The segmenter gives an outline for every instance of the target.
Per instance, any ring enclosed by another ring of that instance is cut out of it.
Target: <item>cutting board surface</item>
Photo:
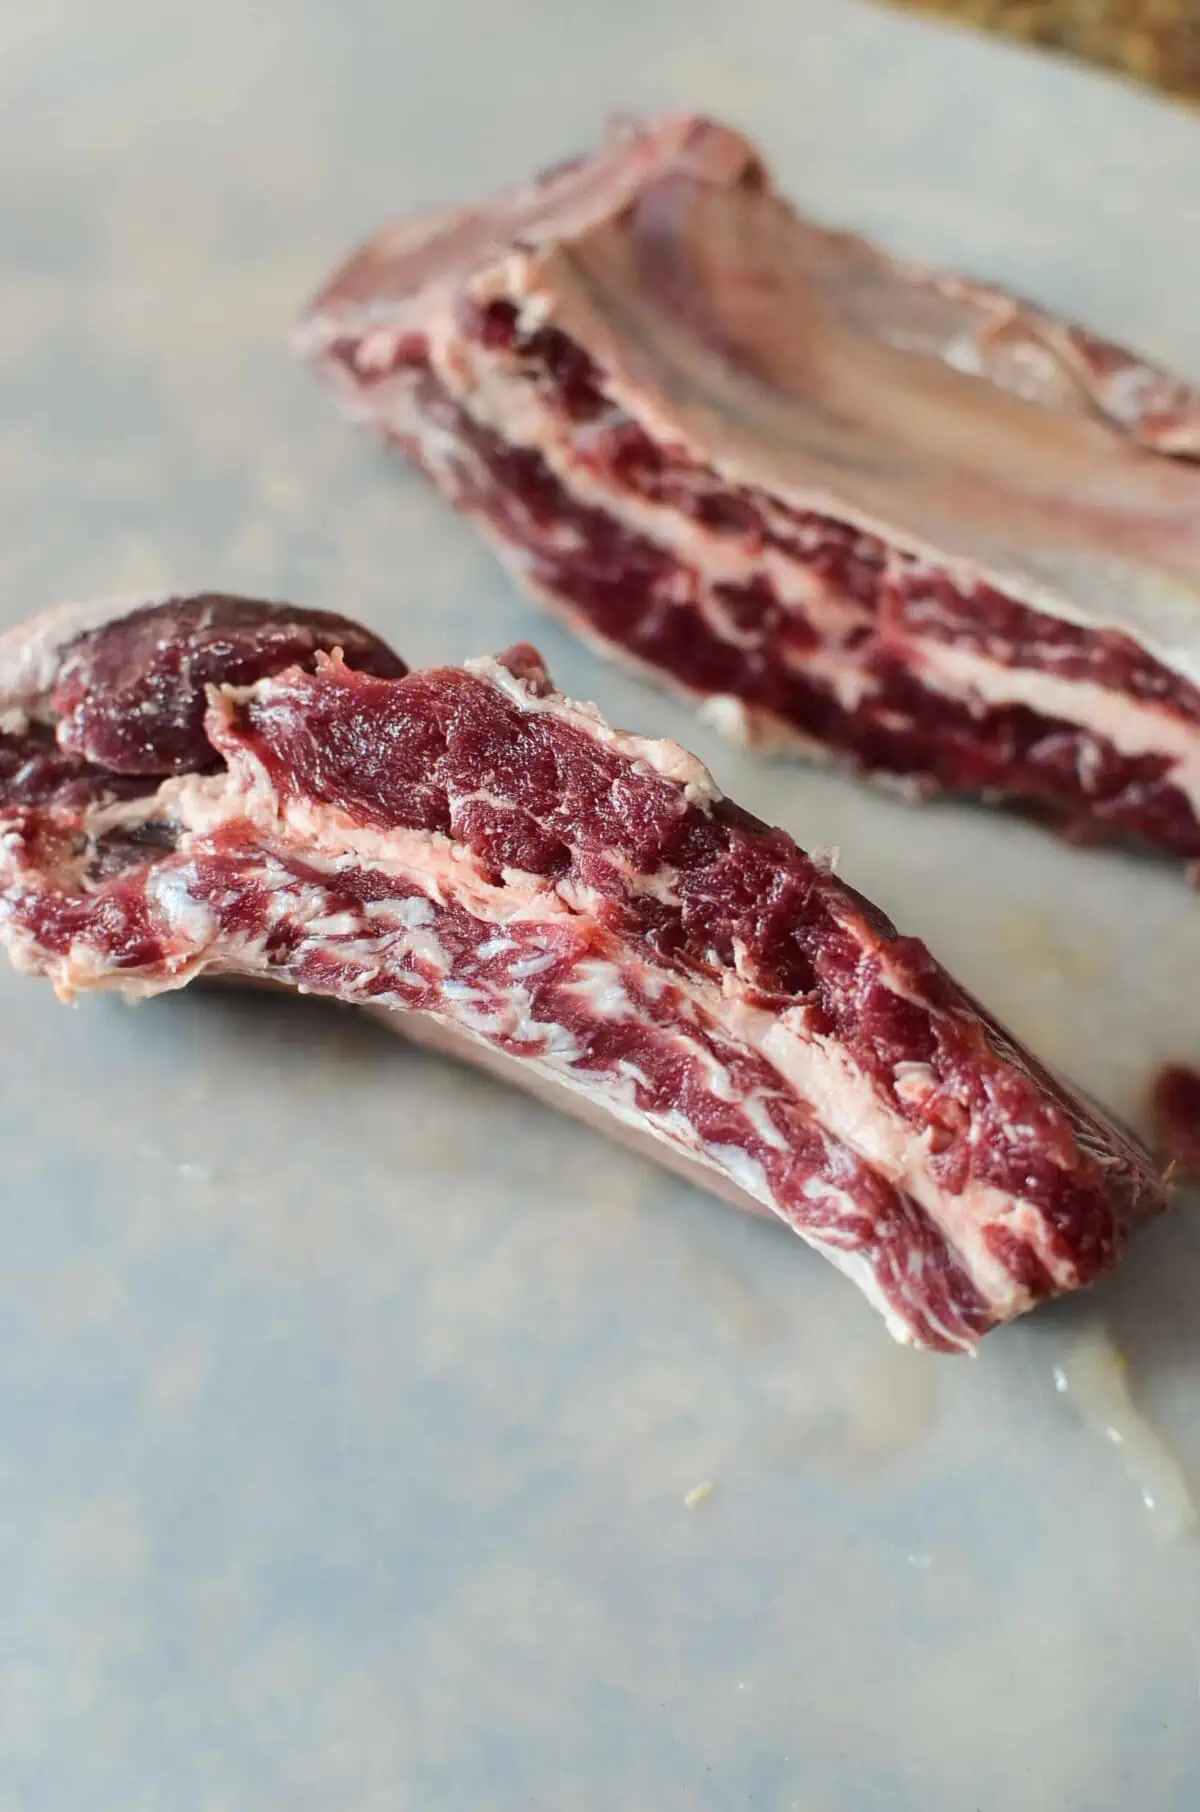
[[[993,1339],[973,1364],[899,1354],[849,1287],[781,1230],[737,1215],[549,1112],[332,1008],[195,990],[136,1010],[102,998],[73,1011],[0,970],[0,1809],[24,1812],[408,1812],[758,1808],[818,1812],[1193,1812],[1200,1800],[1196,1553],[1156,1539],[1133,1482],[1054,1390],[1053,1367],[1097,1318],[1126,1353],[1138,1399],[1200,1478],[1200,1236],[1192,1203],[1145,1236],[1111,1286]],[[1097,77],[842,0],[381,5],[58,0],[0,14],[0,623],[87,593],[205,586],[287,597],[359,615],[420,664],[536,639],[560,682],[626,725],[688,740],[731,794],[811,845],[838,845],[843,869],[1073,1080],[1136,1121],[1156,1062],[1200,1055],[1200,902],[1169,869],[1061,846],[1029,826],[957,807],[912,811],[833,776],[741,756],[653,691],[604,666],[518,596],[477,541],[417,480],[342,425],[285,344],[298,307],[355,239],[398,211],[476,195],[592,141],[611,110],[698,106],[758,135],[788,188],[811,212],[1058,305],[1200,379],[1200,122]]]

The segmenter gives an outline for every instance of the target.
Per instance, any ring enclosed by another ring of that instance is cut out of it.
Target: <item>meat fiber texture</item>
[[[752,144],[722,125],[688,117],[617,129],[597,154],[562,165],[488,206],[427,215],[386,228],[336,274],[306,316],[300,345],[335,382],[353,415],[405,451],[461,510],[478,519],[516,573],[594,644],[691,695],[720,727],[747,743],[824,754],[913,794],[948,792],[1028,805],[1074,836],[1134,839],[1194,863],[1200,858],[1200,468],[1200,396],[1127,351],[981,283],[900,264],[858,238],[800,219],[776,193]]]
[[[1137,1143],[1074,1099],[984,1014],[931,958],[822,864],[724,798],[705,769],[679,746],[612,730],[594,708],[556,694],[533,649],[414,674],[378,639],[344,618],[217,595],[56,612],[0,639],[0,937],[18,968],[47,976],[64,999],[98,988],[152,995],[205,975],[278,983],[384,1012],[410,1035],[452,1048],[636,1143],[742,1206],[776,1216],[856,1281],[901,1341],[956,1351],[1043,1298],[1083,1286],[1114,1265],[1133,1226],[1164,1205],[1159,1181]]]

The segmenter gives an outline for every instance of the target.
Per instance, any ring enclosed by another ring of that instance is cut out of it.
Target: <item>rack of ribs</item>
[[[1078,837],[1129,839],[1200,862],[1200,412],[1200,395],[1129,352],[985,284],[900,263],[860,239],[801,219],[776,192],[753,145],[722,125],[687,116],[616,129],[605,146],[485,205],[399,222],[372,239],[332,278],[301,325],[300,346],[335,383],[351,414],[403,450],[491,536],[510,568],[593,644],[696,699],[715,723],[744,742],[820,754],[916,795],[946,792],[1023,805]]]
[[[214,595],[60,610],[0,637],[0,940],[19,969],[46,976],[65,999],[98,988],[150,995],[207,975],[288,986],[386,1014],[399,1031],[466,1056],[623,1138],[742,1206],[777,1217],[857,1282],[899,1339],[940,1350],[968,1350],[990,1328],[1110,1270],[1134,1226],[1164,1206],[1161,1184],[1140,1146],[1052,1079],[931,957],[818,859],[725,799],[704,767],[677,744],[624,733],[556,691],[528,646],[459,666],[413,672],[377,637],[340,616]]]

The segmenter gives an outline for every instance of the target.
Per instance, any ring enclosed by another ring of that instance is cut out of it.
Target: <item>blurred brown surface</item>
[[[1071,54],[1095,65],[1116,70],[1153,87],[1194,100],[1200,99],[1200,0],[897,0],[898,4]]]

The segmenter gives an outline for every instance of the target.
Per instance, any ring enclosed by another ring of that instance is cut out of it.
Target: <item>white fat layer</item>
[[[894,1066],[894,1081],[897,1094],[918,1104],[926,1098],[936,1086],[936,1075],[928,1063],[916,1061],[901,1061]]]
[[[1073,725],[1086,734],[1104,739],[1124,756],[1158,755],[1174,761],[1169,780],[1200,810],[1200,727],[1163,707],[1081,678],[1073,679],[1028,666],[1007,666],[969,649],[913,637],[896,646],[910,670],[932,690],[967,707],[1023,705],[1042,716]],[[821,647],[784,657],[785,664],[825,684],[844,709],[853,713],[877,687],[877,679],[836,647]],[[738,740],[758,743],[760,731],[753,712],[745,710]],[[1081,751],[1081,761],[1090,759],[1087,745]]]
[[[825,461],[809,459],[799,448],[766,446],[757,430],[740,422],[738,405],[716,413],[648,383],[628,367],[620,329],[610,325],[563,253],[533,254],[480,273],[470,287],[481,298],[497,294],[526,307],[535,297],[543,317],[589,351],[605,374],[605,392],[660,445],[683,446],[724,483],[777,495],[792,509],[833,517],[921,560],[930,560],[968,586],[981,580],[1041,611],[1091,629],[1106,625],[1128,635],[1170,668],[1200,685],[1200,558],[1197,513],[1200,480],[1182,464],[1119,447],[1124,493],[1116,509],[1055,510],[1052,497],[1038,498],[1045,475],[1017,473],[1005,499],[1012,517],[1006,524],[982,524],[972,515],[970,485],[963,490],[966,511],[919,505],[914,520],[901,525],[890,512],[896,500],[890,478],[840,470],[836,495],[827,488]],[[709,380],[738,392],[738,380],[710,361],[705,367]],[[1126,548],[1123,533],[1133,519],[1146,551]]]
[[[417,404],[408,379],[376,387],[368,398],[339,363],[330,369],[330,379],[342,393],[347,413],[369,431],[382,432],[412,446],[419,444],[421,462],[452,498],[459,496],[464,475],[471,475],[476,488],[486,491],[492,483],[489,472],[464,443],[456,423],[440,421],[435,410]],[[620,648],[621,659],[657,685],[667,684],[701,707],[702,714],[712,708],[714,725],[735,739],[761,750],[789,750],[814,760],[827,760],[830,752],[824,745],[799,733],[793,724],[762,711],[751,710],[734,698],[708,699],[692,692],[652,663],[640,660],[634,650]],[[492,543],[496,556],[524,589],[538,597],[551,612],[563,618],[586,643],[607,658],[613,645],[578,617],[569,604],[539,580],[534,551],[505,537],[483,516],[479,525]],[[917,787],[904,782],[897,790],[916,791]],[[539,541],[544,545],[546,528],[539,524]],[[387,390],[386,404],[382,404],[377,390]],[[739,714],[735,726],[727,715],[734,710]],[[726,716],[716,715],[724,705]]]
[[[518,978],[532,977],[545,972],[554,965],[557,959],[556,953],[549,952],[541,955],[523,958],[512,963],[509,967],[509,974]]]
[[[635,1009],[625,983],[625,973],[615,964],[597,959],[588,959],[577,966],[578,979],[570,985],[584,997],[591,1011],[598,1019],[625,1019],[634,1016]]]
[[[1169,778],[1200,808],[1200,727],[1148,702],[1085,680],[1065,678],[1043,670],[999,665],[972,650],[924,640],[910,643],[912,667],[933,687],[954,699],[978,699],[989,705],[1023,704],[1042,715],[1077,724],[1110,742],[1120,754],[1133,757],[1149,754],[1170,756],[1176,764]]]
[[[778,1151],[787,1150],[787,1140],[780,1132],[770,1114],[769,1097],[759,1092],[752,1091],[744,1097],[742,1104],[743,1111],[758,1137],[768,1146]]]
[[[189,945],[201,949],[219,936],[219,923],[210,908],[196,897],[188,870],[166,866],[152,866],[148,873],[145,886],[148,900],[162,916],[174,937]]]
[[[574,430],[543,404],[533,386],[512,382],[494,359],[474,355],[467,366],[472,384],[463,392],[463,351],[457,341],[439,362],[439,375],[478,420],[503,432],[507,440],[536,449],[580,500],[616,516],[669,549],[704,578],[683,579],[691,600],[724,639],[737,646],[755,639],[750,632],[738,632],[712,586],[717,582],[738,583],[764,573],[784,607],[799,605],[826,643],[791,659],[809,675],[823,679],[844,709],[854,712],[874,688],[874,678],[840,645],[846,628],[862,620],[862,610],[790,556],[717,535],[675,510],[657,506],[599,480],[580,460],[570,438]],[[1028,667],[1005,667],[962,649],[914,639],[906,643],[910,664],[933,688],[958,701],[1024,705],[1102,735],[1124,754],[1165,753],[1177,762],[1171,780],[1200,810],[1200,731],[1160,708],[1085,681],[1068,680]],[[820,746],[788,724],[727,694],[702,700],[702,716],[733,741],[765,750],[788,749],[810,757],[823,754]],[[473,462],[453,428],[440,429],[413,408],[404,383],[394,386],[387,405],[421,439],[422,453],[453,494],[458,471]],[[675,746],[632,738],[653,767],[672,778]],[[502,554],[524,583],[545,594],[528,569],[533,556],[498,539]],[[1147,638],[1143,644],[1169,667],[1188,672]],[[1063,608],[1050,612],[1094,629],[1092,620]],[[591,706],[574,706],[580,727],[592,728]],[[522,683],[507,675],[506,690],[528,694]]]
[[[740,631],[713,590],[714,583],[744,583],[758,574],[766,578],[782,606],[800,605],[826,646],[796,652],[790,664],[827,682],[844,709],[854,712],[877,682],[840,645],[845,631],[862,622],[867,613],[794,557],[710,530],[676,508],[655,504],[598,476],[579,456],[587,434],[546,403],[534,385],[515,381],[496,356],[472,347],[470,385],[462,399],[476,418],[522,445],[536,449],[579,501],[615,516],[670,551],[704,577],[693,584],[694,601],[719,635],[733,646],[753,647],[761,639],[755,631]],[[1001,705],[1020,703],[1045,715],[1078,724],[1107,739],[1124,755],[1164,754],[1178,763],[1171,780],[1195,803],[1200,804],[1200,729],[1152,704],[1082,679],[1067,679],[1037,668],[1005,666],[969,649],[913,637],[905,642],[913,669],[946,696]],[[756,740],[723,698],[711,701],[710,721],[738,742]],[[798,529],[783,518],[775,525],[795,541]]]
[[[1074,1283],[1074,1267],[1052,1251],[1043,1218],[1033,1206],[990,1184],[972,1182],[958,1195],[939,1187],[929,1166],[929,1141],[908,1120],[882,1102],[870,1081],[837,1044],[799,1029],[792,1013],[778,1019],[742,1004],[737,1016],[758,1019],[758,1028],[746,1025],[745,1036],[779,1071],[820,1122],[926,1210],[959,1254],[990,1303],[1005,1304],[1009,1314],[1028,1302],[1026,1291],[987,1247],[984,1237],[988,1225],[1000,1224],[1030,1244],[1064,1288]]]
[[[809,1033],[801,1009],[780,1017],[746,1005],[735,982],[728,993],[718,981],[697,976],[678,980],[682,990],[726,1036],[764,1055],[822,1126],[920,1204],[938,1225],[1001,1315],[1017,1314],[1030,1303],[1027,1294],[982,1240],[986,1225],[996,1221],[1030,1244],[1060,1284],[1071,1287],[1074,1269],[1051,1249],[1041,1214],[1030,1204],[990,1185],[972,1184],[959,1196],[942,1189],[930,1169],[927,1138],[877,1092],[840,1046]],[[226,820],[246,816],[268,837],[283,835],[310,856],[313,849],[383,867],[422,889],[436,906],[448,897],[498,929],[517,920],[571,923],[584,900],[568,901],[546,881],[511,870],[500,888],[485,879],[471,853],[439,834],[402,828],[385,834],[356,827],[341,812],[306,801],[279,802],[260,763],[239,752],[228,775],[170,782],[174,808],[188,829],[208,833]],[[607,1013],[618,1007],[629,966],[597,963],[585,973],[592,1010]],[[905,997],[904,983],[884,962],[886,985]],[[724,1084],[709,1053],[710,1084],[720,1091]]]
[[[783,607],[800,606],[813,626],[835,643],[865,618],[864,607],[838,591],[812,569],[784,551],[711,529],[677,508],[655,502],[614,483],[586,459],[589,430],[571,422],[545,398],[537,386],[514,375],[506,360],[476,344],[433,336],[429,358],[439,378],[477,421],[511,443],[537,452],[568,490],[584,505],[618,517],[633,530],[677,556],[681,603],[693,599],[721,637],[736,646],[752,647],[759,639],[753,631],[741,631],[713,586],[743,584],[756,577],[765,576]],[[801,545],[807,531],[781,511],[773,515],[769,499],[756,500],[756,508],[771,529]],[[711,490],[717,481],[700,482],[697,491]]]
[[[982,1237],[986,1224],[997,1221],[1028,1242],[1064,1286],[1073,1282],[1072,1269],[1049,1249],[1043,1218],[1034,1207],[990,1185],[974,1184],[957,1197],[939,1186],[930,1168],[926,1137],[877,1093],[873,1085],[836,1044],[808,1033],[801,1010],[783,1018],[746,1005],[739,990],[726,994],[718,982],[697,976],[678,980],[681,989],[720,1031],[766,1057],[821,1125],[919,1203],[943,1231],[999,1314],[1012,1315],[1029,1305],[1027,1293],[989,1251]],[[326,850],[336,863],[351,847],[354,859],[383,867],[422,889],[436,905],[448,896],[497,928],[519,921],[570,922],[575,916],[555,890],[536,878],[511,874],[501,888],[484,880],[471,854],[437,834],[404,829],[387,834],[353,829],[337,811],[303,801],[280,808],[258,763],[238,755],[223,792],[210,778],[172,782],[175,809],[189,829],[209,833],[226,818],[250,817],[265,833],[292,838],[311,860],[313,850]],[[591,963],[579,980],[595,1013],[621,1012],[630,964]],[[711,1086],[720,1093],[728,1086],[722,1067],[705,1051]],[[903,995],[903,983],[884,966],[887,984]]]
[[[581,457],[587,433],[547,404],[536,385],[514,378],[501,357],[457,340],[439,346],[435,337],[431,352],[440,377],[477,419],[515,444],[534,449],[581,502],[615,516],[676,555],[686,568],[704,576],[689,582],[694,603],[732,646],[753,646],[756,632],[739,630],[712,587],[764,575],[784,608],[798,605],[827,643],[823,651],[806,651],[795,663],[825,679],[844,708],[854,711],[873,687],[873,679],[839,647],[846,629],[863,620],[863,609],[790,555],[710,530],[676,508],[655,504],[607,481]],[[1028,667],[1005,667],[970,651],[932,642],[910,641],[913,667],[945,695],[999,704],[1018,703],[1095,731],[1125,754],[1163,753],[1179,763],[1173,779],[1193,802],[1200,802],[1200,731],[1155,706],[1083,680],[1070,680]],[[708,701],[710,721],[735,740],[750,744],[765,740],[750,723],[754,714],[730,710],[736,702],[722,697]],[[1200,662],[1175,659],[1151,637],[1134,636],[1166,666],[1200,683]],[[1041,598],[1039,606],[1093,630],[1097,624],[1085,614]],[[623,399],[635,420],[646,399],[640,396]],[[796,527],[782,518],[775,526],[796,539]],[[611,391],[618,402],[619,383]]]
[[[156,791],[140,798],[88,806],[83,813],[83,824],[86,834],[94,840],[113,831],[139,828],[156,818],[159,805],[159,793]],[[154,786],[153,780],[147,780],[147,786]]]

